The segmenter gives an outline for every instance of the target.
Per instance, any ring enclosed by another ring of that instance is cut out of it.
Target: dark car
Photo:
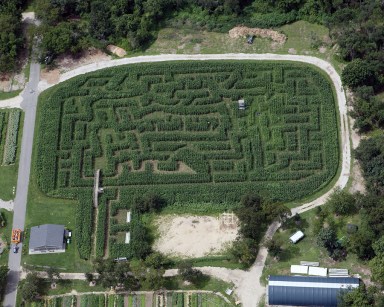
[[[253,44],[253,43],[255,36],[253,35],[249,35],[247,38],[247,43],[249,44]]]
[[[13,248],[13,253],[17,253],[19,248],[17,248],[19,247],[15,245]]]

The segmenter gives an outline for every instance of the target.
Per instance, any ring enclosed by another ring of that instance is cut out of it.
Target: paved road
[[[16,197],[14,201],[14,207],[13,228],[19,228],[24,230],[25,219],[27,200],[30,172],[34,130],[35,122],[38,93],[37,91],[40,74],[40,65],[32,61],[31,65],[29,82],[22,94],[23,101],[21,102],[21,106],[25,113],[19,167],[16,193]],[[22,248],[23,248],[22,244],[19,244],[19,252],[16,254],[10,252],[8,264],[10,270],[8,276],[3,305],[5,307],[11,307],[16,306],[16,301],[17,287],[20,277],[21,267],[20,267]]]

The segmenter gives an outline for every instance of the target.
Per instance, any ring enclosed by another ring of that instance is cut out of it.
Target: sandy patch
[[[46,68],[41,70],[40,80],[48,84],[56,84],[59,80],[61,74],[82,66],[93,63],[97,63],[103,61],[110,60],[112,57],[97,49],[93,48],[89,48],[88,50],[83,52],[80,57],[76,58],[69,55],[63,55],[58,57],[55,61],[55,69],[48,69]]]
[[[323,54],[327,51],[327,48],[323,46],[322,46],[320,47],[319,48],[319,52]]]
[[[118,57],[122,57],[126,56],[127,52],[124,49],[114,45],[108,45],[107,48],[108,51],[118,56]]]
[[[295,54],[298,52],[293,48],[289,48],[288,51],[289,54]]]
[[[366,187],[365,182],[359,162],[355,159],[354,160],[352,170],[352,182],[350,187],[349,192],[354,193],[359,192],[363,194],[367,193],[366,192]]]
[[[164,254],[186,258],[194,257],[202,257],[211,254],[217,254],[228,246],[231,242],[235,240],[238,234],[238,226],[232,227],[224,227],[219,218],[210,216],[185,216],[169,215],[160,217],[155,221],[161,237],[154,243],[154,249]]]
[[[245,37],[249,35],[253,35],[257,37],[266,38],[268,38],[272,40],[281,44],[285,43],[286,39],[285,35],[274,30],[268,29],[254,28],[250,28],[243,26],[237,26],[239,27],[235,27],[229,31],[229,34],[230,38],[234,38]]]

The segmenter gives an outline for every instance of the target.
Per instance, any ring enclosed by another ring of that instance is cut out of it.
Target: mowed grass
[[[274,29],[286,35],[287,39],[285,43],[281,45],[276,43],[269,39],[258,38],[256,37],[253,44],[248,44],[245,38],[238,38],[234,39],[229,37],[228,33],[221,33],[204,31],[197,29],[185,27],[179,28],[165,28],[160,30],[155,41],[145,52],[141,53],[146,55],[171,53],[182,54],[190,54],[231,53],[260,53],[299,54],[315,56],[330,61],[339,72],[344,65],[344,62],[336,56],[335,51],[331,48],[329,34],[329,29],[324,26],[317,24],[313,24],[306,21],[299,21]],[[316,43],[317,41],[323,48],[317,48]],[[139,53],[134,53],[127,56],[134,56],[139,55]]]
[[[17,139],[17,143],[16,160],[14,164],[8,165],[2,165],[3,154],[1,151],[0,160],[0,199],[7,201],[13,199],[16,193],[17,180],[19,161],[20,157],[21,145],[23,128],[24,116],[23,111],[21,114],[18,133]],[[15,191],[13,190],[15,186]],[[5,138],[4,141],[5,143]]]
[[[27,209],[27,216],[25,228],[25,236],[28,247],[30,229],[31,227],[43,224],[62,224],[69,229],[74,230],[75,226],[75,206],[77,205],[75,201],[71,201],[40,197],[36,198],[38,199],[33,198],[33,191],[30,191]],[[28,255],[28,249],[23,249],[23,254],[22,263],[28,267],[32,267],[38,270],[44,270],[48,267],[54,267],[62,271],[75,272],[85,272],[91,270],[91,263],[88,261],[80,259],[76,246],[76,236],[72,236],[72,240],[70,244],[67,244],[67,248],[65,253],[33,255]]]
[[[0,91],[0,100],[4,100],[16,97],[17,96],[21,93],[21,90],[15,90],[17,91],[6,92]]]
[[[308,261],[319,262],[321,267],[334,268],[339,268],[348,269],[350,274],[360,274],[363,278],[370,273],[367,264],[358,259],[355,254],[348,254],[346,260],[336,262],[329,257],[325,248],[319,248],[316,242],[317,238],[317,234],[313,233],[312,224],[317,217],[314,209],[300,215],[304,221],[296,230],[278,230],[274,236],[277,241],[282,243],[282,247],[283,251],[278,260],[268,255],[261,279],[261,284],[266,284],[269,275],[290,275],[290,266],[294,264],[299,265],[301,261]],[[342,225],[338,233],[338,239],[347,237],[346,224],[350,223],[359,225],[359,215],[348,217],[338,217],[334,219],[338,225]],[[305,237],[296,244],[290,244],[289,237],[298,230],[304,231]]]
[[[29,192],[25,228],[25,236],[28,247],[30,227],[44,224],[63,224],[67,229],[75,230],[75,210],[77,203],[76,201],[51,198],[46,197],[41,194],[32,179]],[[73,235],[71,243],[67,245],[66,253],[32,255],[28,255],[28,249],[23,249],[22,263],[28,267],[32,267],[38,270],[43,270],[47,267],[55,267],[62,271],[75,272],[86,272],[91,270],[91,265],[90,261],[80,259],[76,246],[76,236]]]

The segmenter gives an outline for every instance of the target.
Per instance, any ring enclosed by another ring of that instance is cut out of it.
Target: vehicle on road
[[[21,233],[22,233],[21,229],[13,229],[12,231],[12,235],[11,242],[15,244],[17,244],[21,242]]]
[[[13,253],[15,253],[15,255],[18,251],[19,247],[16,245],[14,245],[13,249]]]

